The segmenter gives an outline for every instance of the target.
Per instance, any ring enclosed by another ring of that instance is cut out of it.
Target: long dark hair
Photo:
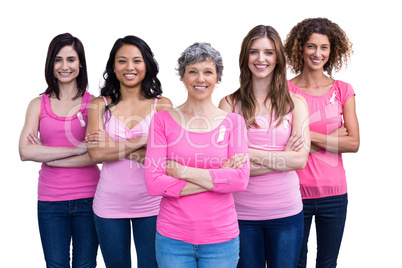
[[[111,99],[111,103],[106,107],[106,111],[119,102],[121,98],[120,86],[120,82],[117,78],[114,72],[114,64],[117,51],[124,45],[134,45],[141,51],[146,67],[146,74],[141,84],[141,88],[144,96],[147,99],[157,98],[162,92],[161,84],[157,76],[159,69],[158,64],[154,57],[154,55],[147,43],[140,38],[135,36],[130,35],[123,38],[120,38],[116,40],[110,53],[103,76],[104,80],[104,83],[100,90],[101,96],[109,96]]]
[[[69,33],[66,33],[55,36],[49,45],[46,61],[45,68],[45,76],[48,87],[42,94],[54,94],[58,100],[60,91],[57,81],[54,75],[54,65],[55,59],[58,53],[63,47],[68,46],[72,46],[77,53],[79,58],[80,66],[79,74],[76,79],[77,81],[78,92],[73,98],[73,100],[79,97],[84,95],[88,85],[88,81],[86,61],[84,48],[82,42],[77,38],[73,36]]]
[[[265,101],[269,99],[271,100],[271,114],[272,122],[279,119],[276,125],[277,126],[281,123],[285,115],[294,109],[294,104],[289,93],[286,75],[286,60],[284,50],[280,36],[274,28],[270,26],[259,25],[250,30],[250,31],[243,40],[239,59],[240,73],[240,88],[230,95],[232,103],[240,106],[239,112],[245,119],[247,127],[251,125],[255,127],[259,127],[255,121],[255,106],[256,100],[253,94],[252,87],[252,74],[248,66],[248,61],[252,44],[254,40],[265,37],[269,38],[274,44],[277,57],[277,63],[273,72],[273,78],[267,95]]]

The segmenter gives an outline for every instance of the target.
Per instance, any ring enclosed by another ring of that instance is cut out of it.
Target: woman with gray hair
[[[248,183],[250,170],[247,154],[246,130],[244,120],[240,115],[223,111],[212,103],[211,95],[217,83],[221,81],[223,67],[221,55],[207,43],[195,43],[184,51],[178,61],[178,73],[188,92],[187,101],[176,108],[158,113],[152,118],[147,148],[145,180],[149,195],[162,196],[157,223],[156,254],[159,267],[236,267],[239,256],[239,231],[232,193],[245,190]]]

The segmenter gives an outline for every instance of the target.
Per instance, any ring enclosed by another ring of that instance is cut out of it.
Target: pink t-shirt
[[[38,195],[38,200],[43,201],[64,201],[85,198],[90,198],[94,196],[95,191],[99,178],[99,169],[97,165],[82,167],[63,168],[59,167],[52,167],[43,163],[39,172]],[[88,116],[88,107],[93,96],[86,91],[82,99],[81,105],[77,114],[67,117],[61,117],[54,114],[51,108],[49,94],[43,94],[41,98],[41,110],[39,123],[40,138],[44,146],[63,147],[74,147],[84,141],[86,132],[86,127]],[[78,114],[82,115],[82,123],[77,115]]]
[[[296,171],[300,179],[300,186],[302,198],[317,198],[345,194],[347,191],[347,187],[345,171],[343,165],[341,153],[333,153],[323,149],[309,154],[308,161],[305,169]],[[308,94],[298,88],[289,81],[288,84],[290,91],[302,95],[306,100],[308,105],[310,117],[310,129],[311,131],[328,135],[342,125],[343,106],[348,99],[355,94],[354,90],[350,84],[335,79],[333,86],[327,94],[317,96]]]
[[[242,192],[234,193],[236,209],[239,220],[268,220],[292,216],[301,212],[302,208],[302,202],[299,187],[299,179],[295,171],[284,172],[276,171],[271,173],[250,177],[246,191]],[[289,112],[279,126],[275,127],[278,122],[272,122],[270,127],[271,115],[258,115],[254,118],[259,126],[259,129],[252,126],[248,129],[248,140],[249,148],[270,151],[283,151],[292,132],[292,114]]]
[[[163,196],[160,206],[160,211],[157,222],[157,229],[159,233],[166,237],[194,244],[208,244],[226,242],[238,236],[239,230],[232,192],[241,191],[246,188],[249,178],[249,160],[240,169],[220,169],[221,165],[230,157],[237,153],[247,154],[247,141],[245,125],[243,118],[237,114],[229,113],[218,127],[209,132],[199,133],[189,131],[181,127],[171,116],[168,111],[162,111],[155,115],[151,124],[151,129],[148,140],[145,179],[148,191],[152,195]],[[185,166],[208,169],[215,185],[214,189],[206,192],[185,196],[179,196],[180,192],[186,184],[185,180],[176,179],[165,174],[166,159],[172,159]]]
[[[104,218],[134,218],[154,216],[158,214],[160,201],[161,197],[153,197],[148,195],[145,185],[144,178],[144,165],[140,163],[126,159],[121,159],[115,161],[107,162],[103,162],[100,178],[96,191],[93,206],[94,213],[98,216]],[[149,124],[156,111],[155,106],[151,113],[144,118],[138,118],[139,123],[131,129],[129,129],[108,111],[103,115],[104,126],[106,133],[115,141],[129,140],[141,136],[147,136],[149,131]],[[106,105],[108,104],[104,97]],[[154,100],[156,105],[157,99]]]

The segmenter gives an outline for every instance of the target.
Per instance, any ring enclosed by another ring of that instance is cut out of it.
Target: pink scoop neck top
[[[322,149],[309,155],[306,167],[302,170],[297,171],[300,181],[300,187],[303,200],[304,199],[319,198],[345,194],[347,191],[346,174],[344,168],[342,158],[342,154],[331,152]],[[349,98],[355,94],[354,90],[351,85],[339,80],[335,80],[333,85],[329,92],[323,95],[316,96],[306,93],[297,87],[292,82],[288,81],[289,90],[294,93],[302,95],[306,100],[308,105],[310,117],[310,131],[328,135],[342,125],[343,121],[343,106]]]

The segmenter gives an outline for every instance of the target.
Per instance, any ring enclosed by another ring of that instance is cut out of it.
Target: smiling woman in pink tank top
[[[46,60],[45,75],[48,87],[41,97],[33,99],[27,109],[25,124],[21,133],[19,144],[21,161],[29,161],[42,162],[38,183],[38,218],[40,234],[47,267],[70,267],[70,250],[71,243],[73,248],[72,261],[77,267],[95,267],[98,245],[93,219],[92,202],[100,172],[96,163],[89,158],[84,140],[87,124],[88,108],[93,96],[86,91],[88,83],[86,62],[84,48],[79,39],[66,32],[57,36],[50,43]]]
[[[143,158],[144,160],[149,126],[151,119],[155,113],[172,107],[170,100],[160,96],[162,91],[160,82],[157,77],[158,71],[158,65],[149,46],[141,39],[135,36],[127,36],[117,39],[111,51],[104,74],[105,83],[101,89],[101,97],[94,99],[89,114],[89,124],[86,138],[90,157],[95,161],[102,162],[102,169],[99,183],[95,194],[94,203],[95,223],[103,258],[107,267],[131,267],[130,247],[131,243],[131,225],[133,232],[134,242],[136,247],[138,267],[150,268],[157,267],[155,256],[155,247],[156,217],[159,211],[160,198],[148,196],[145,186]]]
[[[286,62],[282,42],[279,35],[273,27],[260,25],[253,28],[243,40],[240,55],[240,88],[220,101],[220,107],[227,111],[233,111],[242,115],[247,124],[248,145],[251,162],[251,175],[249,184],[246,191],[233,194],[239,221],[240,233],[240,258],[238,268],[265,268],[266,262],[270,268],[294,268],[297,263],[301,246],[303,231],[303,221],[302,204],[297,175],[295,170],[304,168],[307,161],[308,151],[310,140],[308,128],[308,110],[304,98],[297,94],[289,94],[286,77]]]

